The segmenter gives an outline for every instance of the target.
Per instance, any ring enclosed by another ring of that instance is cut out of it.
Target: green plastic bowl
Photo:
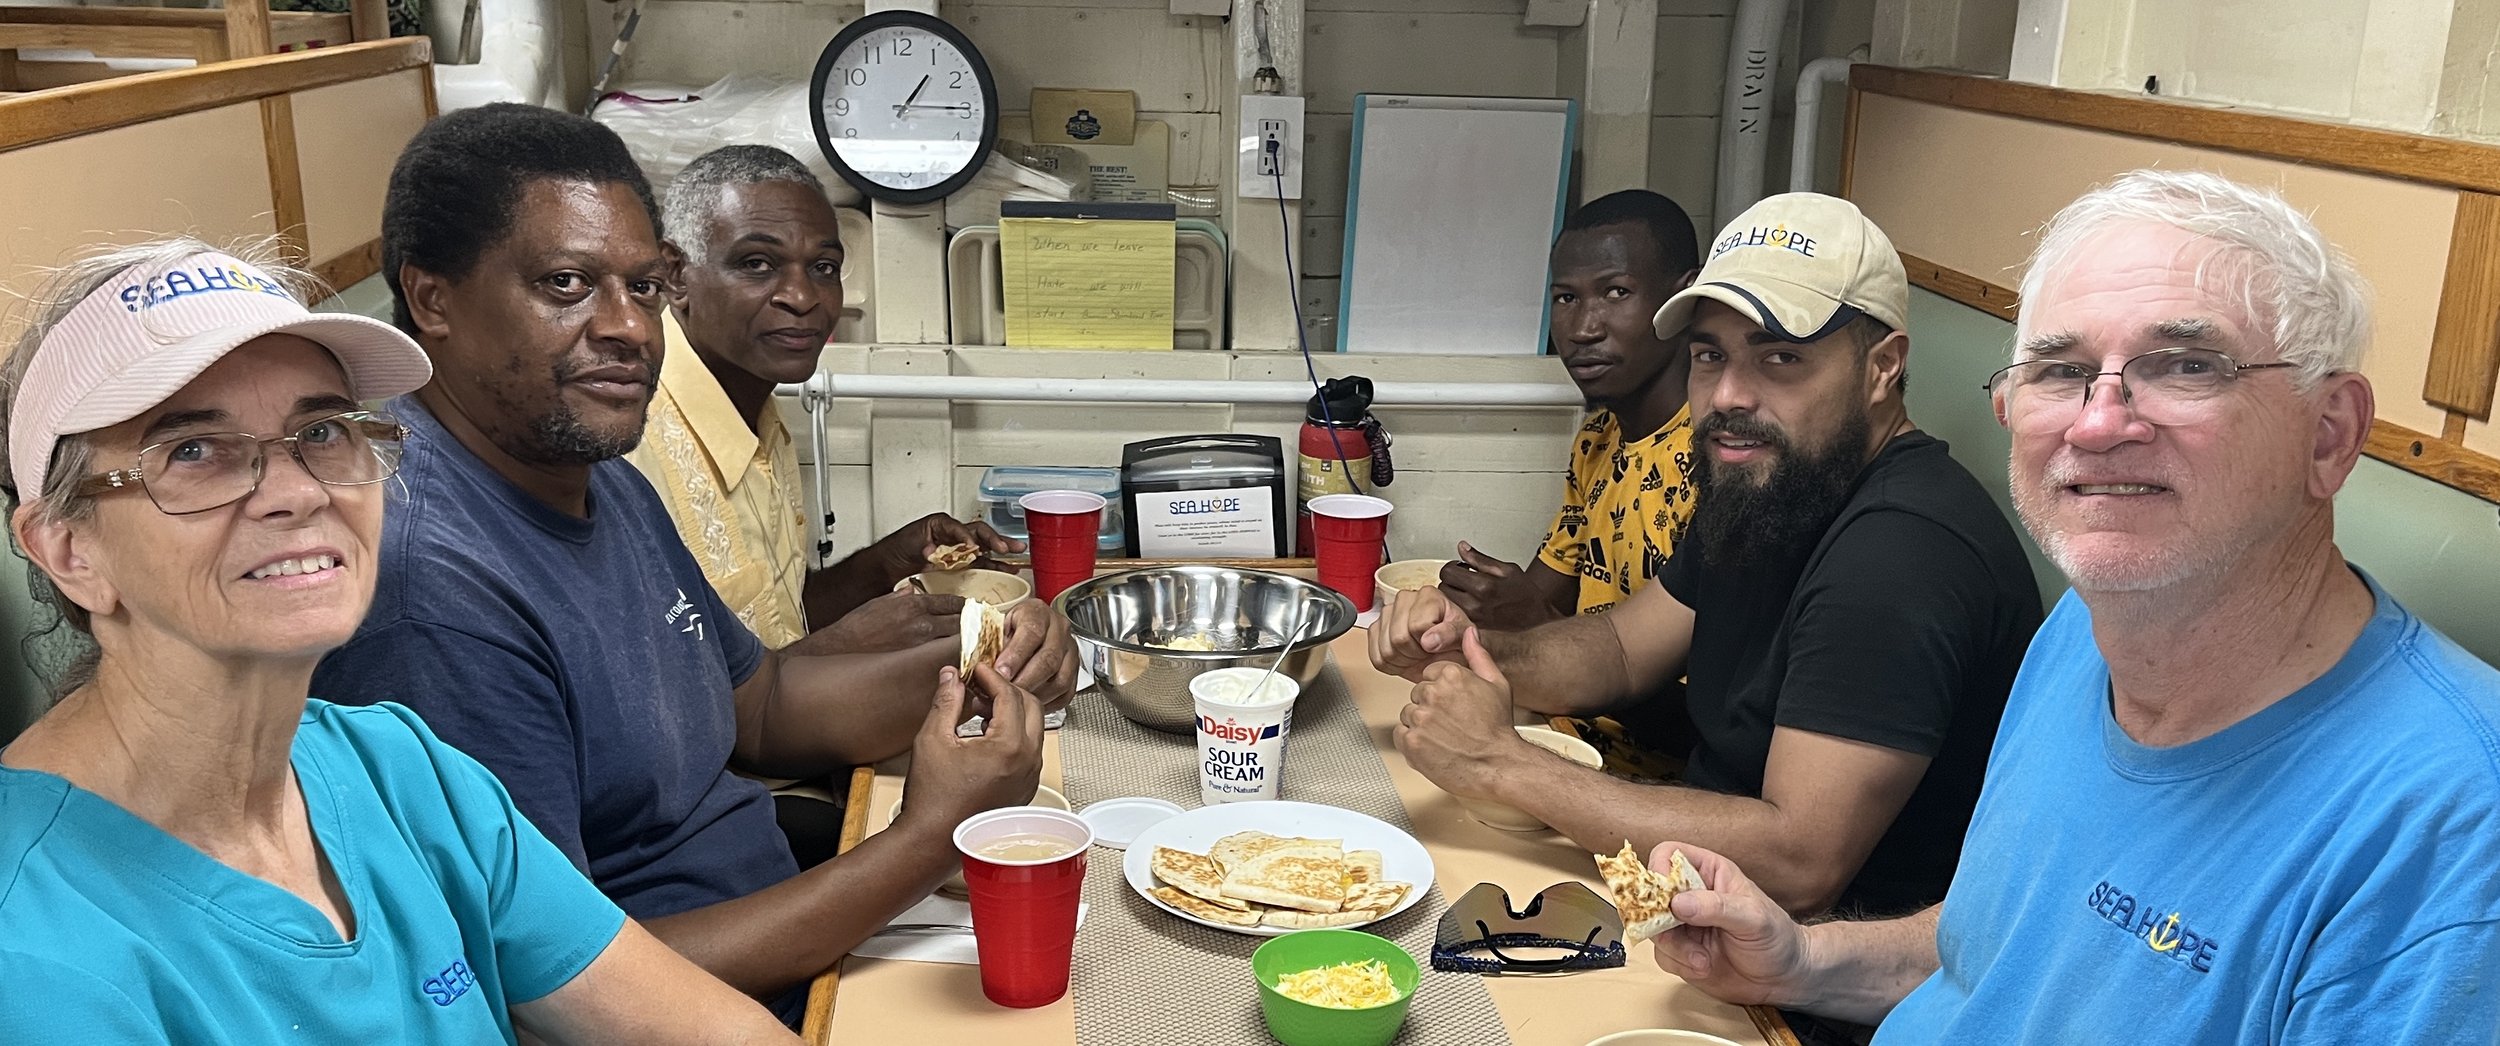
[[[1384,1046],[1394,1039],[1406,1016],[1421,975],[1417,963],[1396,943],[1375,935],[1347,929],[1313,929],[1273,937],[1253,953],[1252,966],[1259,988],[1262,1011],[1270,1034],[1286,1046]],[[1375,959],[1383,961],[1400,996],[1394,1002],[1364,1009],[1336,1009],[1304,1003],[1281,995],[1274,987],[1283,976],[1323,967]]]

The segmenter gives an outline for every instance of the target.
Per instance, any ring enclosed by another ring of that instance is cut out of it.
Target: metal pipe
[[[1827,86],[1847,83],[1852,59],[1839,57],[1823,57],[1808,63],[1800,73],[1795,92],[1795,108],[1790,167],[1790,192],[1816,192],[1817,157],[1821,126],[1820,109]]]
[[[800,396],[813,392],[836,398],[1068,402],[1231,403],[1303,404],[1314,394],[1308,382],[1219,380],[1014,378],[941,375],[819,374],[803,385],[779,385],[779,395]],[[1375,385],[1376,406],[1582,406],[1585,400],[1573,385],[1554,383],[1474,383],[1382,382]]]
[[[1779,53],[1788,0],[1738,0],[1729,44],[1720,120],[1720,138],[1713,220],[1723,226],[1763,197],[1768,134],[1772,116]]]

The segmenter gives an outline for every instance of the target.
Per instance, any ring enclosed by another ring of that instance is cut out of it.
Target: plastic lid
[[[1374,391],[1371,380],[1362,376],[1328,378],[1322,385],[1323,394],[1313,397],[1306,403],[1306,420],[1313,423],[1332,424],[1337,427],[1353,427],[1363,418],[1373,401]],[[1326,401],[1326,414],[1322,409],[1323,395]]]
[[[1180,805],[1164,800],[1145,797],[1128,797],[1102,800],[1086,806],[1078,815],[1092,828],[1096,844],[1122,850],[1153,825],[1184,812]]]
[[[979,492],[987,499],[1011,501],[1024,494],[1042,490],[1071,489],[1101,494],[1107,498],[1116,497],[1120,491],[1119,470],[1113,467],[993,466],[985,471]]]

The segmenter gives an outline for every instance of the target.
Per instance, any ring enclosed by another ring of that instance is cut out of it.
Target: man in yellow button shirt
[[[972,542],[993,553],[1022,550],[983,524],[966,525],[940,513],[928,516],[829,567],[811,570],[795,443],[770,400],[775,385],[811,376],[842,309],[842,252],[836,215],[818,180],[793,156],[770,146],[740,145],[715,150],[692,161],[671,185],[664,207],[664,233],[677,264],[671,304],[662,318],[667,352],[642,441],[629,458],[662,495],[682,538],[723,600],[769,649],[786,647],[831,624],[825,635],[807,640],[855,649],[901,649],[956,633],[959,599],[889,592],[902,578],[926,568],[925,555],[932,547]]]
[[[1551,252],[1551,344],[1592,409],[1574,440],[1564,501],[1540,553],[1525,567],[1500,561],[1463,542],[1440,576],[1441,590],[1482,627],[1517,631],[1574,614],[1598,614],[1648,583],[1667,559],[1693,511],[1694,497],[1688,481],[1692,428],[1686,404],[1689,358],[1680,337],[1660,337],[1650,321],[1669,297],[1690,284],[1701,264],[1691,218],[1672,199],[1635,188],[1586,203],[1571,215]]]
[[[774,147],[736,144],[698,156],[671,185],[662,210],[673,292],[661,318],[666,351],[642,439],[628,458],[656,488],[679,534],[722,601],[768,647],[802,654],[891,652],[957,641],[960,598],[891,590],[903,578],[925,569],[929,550],[967,542],[993,553],[1023,550],[988,527],[933,513],[828,567],[812,569],[795,444],[772,401],[774,387],[810,377],[843,309],[838,217],[817,178],[797,159]],[[777,814],[802,869],[832,857],[838,845],[844,781],[838,774],[817,782],[772,781]],[[1049,639],[1018,685],[1057,695],[1044,681],[1073,673],[1073,646],[1065,619],[1037,603],[1011,610],[1011,627],[1045,627]]]

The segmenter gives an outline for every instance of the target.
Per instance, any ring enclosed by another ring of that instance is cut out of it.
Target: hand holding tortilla
[[[960,673],[968,679],[972,676],[975,666],[993,664],[1006,646],[1005,630],[1006,616],[995,607],[977,600],[964,600],[960,615],[960,631],[961,651],[958,667]]]
[[[926,558],[929,569],[937,571],[958,571],[970,568],[981,556],[981,549],[976,544],[969,542],[960,542],[940,546],[931,551]]]
[[[1664,874],[1644,864],[1628,840],[1616,856],[1592,855],[1624,921],[1624,942],[1627,946],[1659,935],[1680,924],[1670,908],[1674,897],[1683,892],[1707,889],[1702,877],[1680,849],[1669,851]]]

